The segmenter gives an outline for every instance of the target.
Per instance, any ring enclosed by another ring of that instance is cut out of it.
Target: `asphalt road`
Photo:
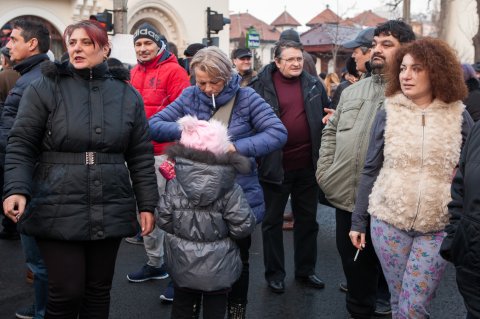
[[[317,218],[319,223],[317,273],[326,283],[326,289],[318,290],[302,287],[294,280],[293,269],[292,232],[284,231],[284,238],[286,253],[286,292],[280,296],[269,291],[263,278],[263,263],[260,228],[255,231],[251,250],[249,303],[247,309],[247,319],[343,319],[348,317],[345,308],[345,295],[339,291],[338,285],[343,279],[343,274],[335,243],[334,210],[325,206],[319,206]],[[161,319],[170,317],[171,306],[160,301],[159,296],[168,283],[168,279],[133,284],[127,281],[126,274],[139,268],[147,260],[143,246],[133,245],[123,242],[120,248],[112,291],[110,319]],[[26,268],[20,242],[15,242],[0,240],[0,319],[12,319],[17,308],[30,304],[33,300],[33,288],[25,282],[25,272]],[[453,266],[449,266],[432,305],[432,318],[445,319],[464,319],[466,314],[462,299],[457,290]]]

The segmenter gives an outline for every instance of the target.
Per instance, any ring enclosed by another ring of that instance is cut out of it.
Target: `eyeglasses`
[[[303,57],[292,57],[287,59],[281,58],[279,59],[286,61],[286,63],[291,64],[296,63],[294,62],[302,63],[304,59]]]

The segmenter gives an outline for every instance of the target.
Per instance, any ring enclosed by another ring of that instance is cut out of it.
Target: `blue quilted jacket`
[[[258,222],[262,221],[265,209],[262,190],[259,183],[255,157],[260,157],[283,147],[287,139],[287,130],[273,111],[269,104],[252,89],[248,87],[240,88],[239,84],[242,77],[235,74],[222,91],[215,99],[217,108],[223,106],[236,95],[236,99],[228,129],[229,134],[236,149],[241,154],[250,158],[252,164],[252,171],[248,174],[238,174],[236,182],[241,186],[254,213]],[[212,99],[205,94],[196,86],[192,86],[185,89],[180,96],[163,110],[151,117],[149,121],[151,137],[154,141],[161,142],[180,140],[181,132],[176,120],[186,115],[193,115],[202,120],[208,120],[212,117],[214,110]]]

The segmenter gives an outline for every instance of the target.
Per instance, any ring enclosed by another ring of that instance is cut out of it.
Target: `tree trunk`
[[[475,62],[480,61],[480,22],[479,25],[477,33],[473,38],[473,43],[475,51],[475,56],[474,60]],[[476,0],[477,6],[477,14],[480,18],[480,0]]]

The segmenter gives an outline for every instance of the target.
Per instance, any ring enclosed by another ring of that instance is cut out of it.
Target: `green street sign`
[[[259,48],[260,44],[260,36],[257,31],[253,28],[251,28],[247,31],[246,38],[246,47],[252,49]]]

